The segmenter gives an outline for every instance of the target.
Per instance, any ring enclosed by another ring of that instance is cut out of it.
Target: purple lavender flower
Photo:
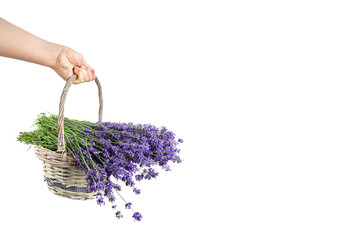
[[[130,209],[132,205],[132,203],[128,202],[130,203],[126,203],[125,206],[126,209]]]
[[[137,193],[137,195],[141,193],[141,190],[136,188],[134,188],[133,191],[136,195]]]
[[[120,211],[117,211],[116,214],[115,214],[118,219],[123,218],[123,216]]]
[[[117,184],[114,184],[113,188],[118,191],[121,191],[121,186]]]
[[[104,205],[105,205],[105,203],[103,197],[101,197],[97,199],[97,204],[101,206]]]
[[[114,202],[116,200],[114,196],[114,195],[111,194],[108,198],[109,202]]]
[[[142,217],[142,216],[139,212],[135,212],[132,217],[133,217],[135,221],[141,221]]]
[[[137,181],[141,181],[144,177],[144,175],[140,174],[139,174],[135,176],[135,178]]]

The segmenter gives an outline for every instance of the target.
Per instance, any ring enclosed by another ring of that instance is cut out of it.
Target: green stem
[[[122,198],[125,203],[127,203],[127,202],[119,193],[116,189],[114,189],[118,195]],[[130,208],[133,212],[134,214],[135,212],[132,208],[131,206]]]

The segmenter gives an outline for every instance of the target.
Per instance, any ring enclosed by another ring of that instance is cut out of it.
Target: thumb
[[[67,61],[61,61],[60,65],[58,67],[54,68],[55,72],[62,78],[66,81],[74,74],[73,71],[74,65]]]

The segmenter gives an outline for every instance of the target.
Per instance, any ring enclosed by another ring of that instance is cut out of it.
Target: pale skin
[[[74,84],[91,81],[95,79],[95,71],[86,61],[82,55],[71,48],[50,42],[40,38],[10,23],[2,18],[0,18],[0,56],[16,59],[38,64],[49,67],[55,71],[59,76],[65,80],[69,79],[73,74],[77,74],[77,79]]]

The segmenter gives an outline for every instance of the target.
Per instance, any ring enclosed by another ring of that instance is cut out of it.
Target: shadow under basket
[[[73,157],[49,150],[40,146],[35,146],[35,153],[37,158],[43,161],[43,169],[44,179],[47,183],[49,190],[55,194],[64,197],[77,200],[88,200],[93,199],[97,196],[95,192],[90,192],[87,188],[86,174],[78,167],[74,158]]]

